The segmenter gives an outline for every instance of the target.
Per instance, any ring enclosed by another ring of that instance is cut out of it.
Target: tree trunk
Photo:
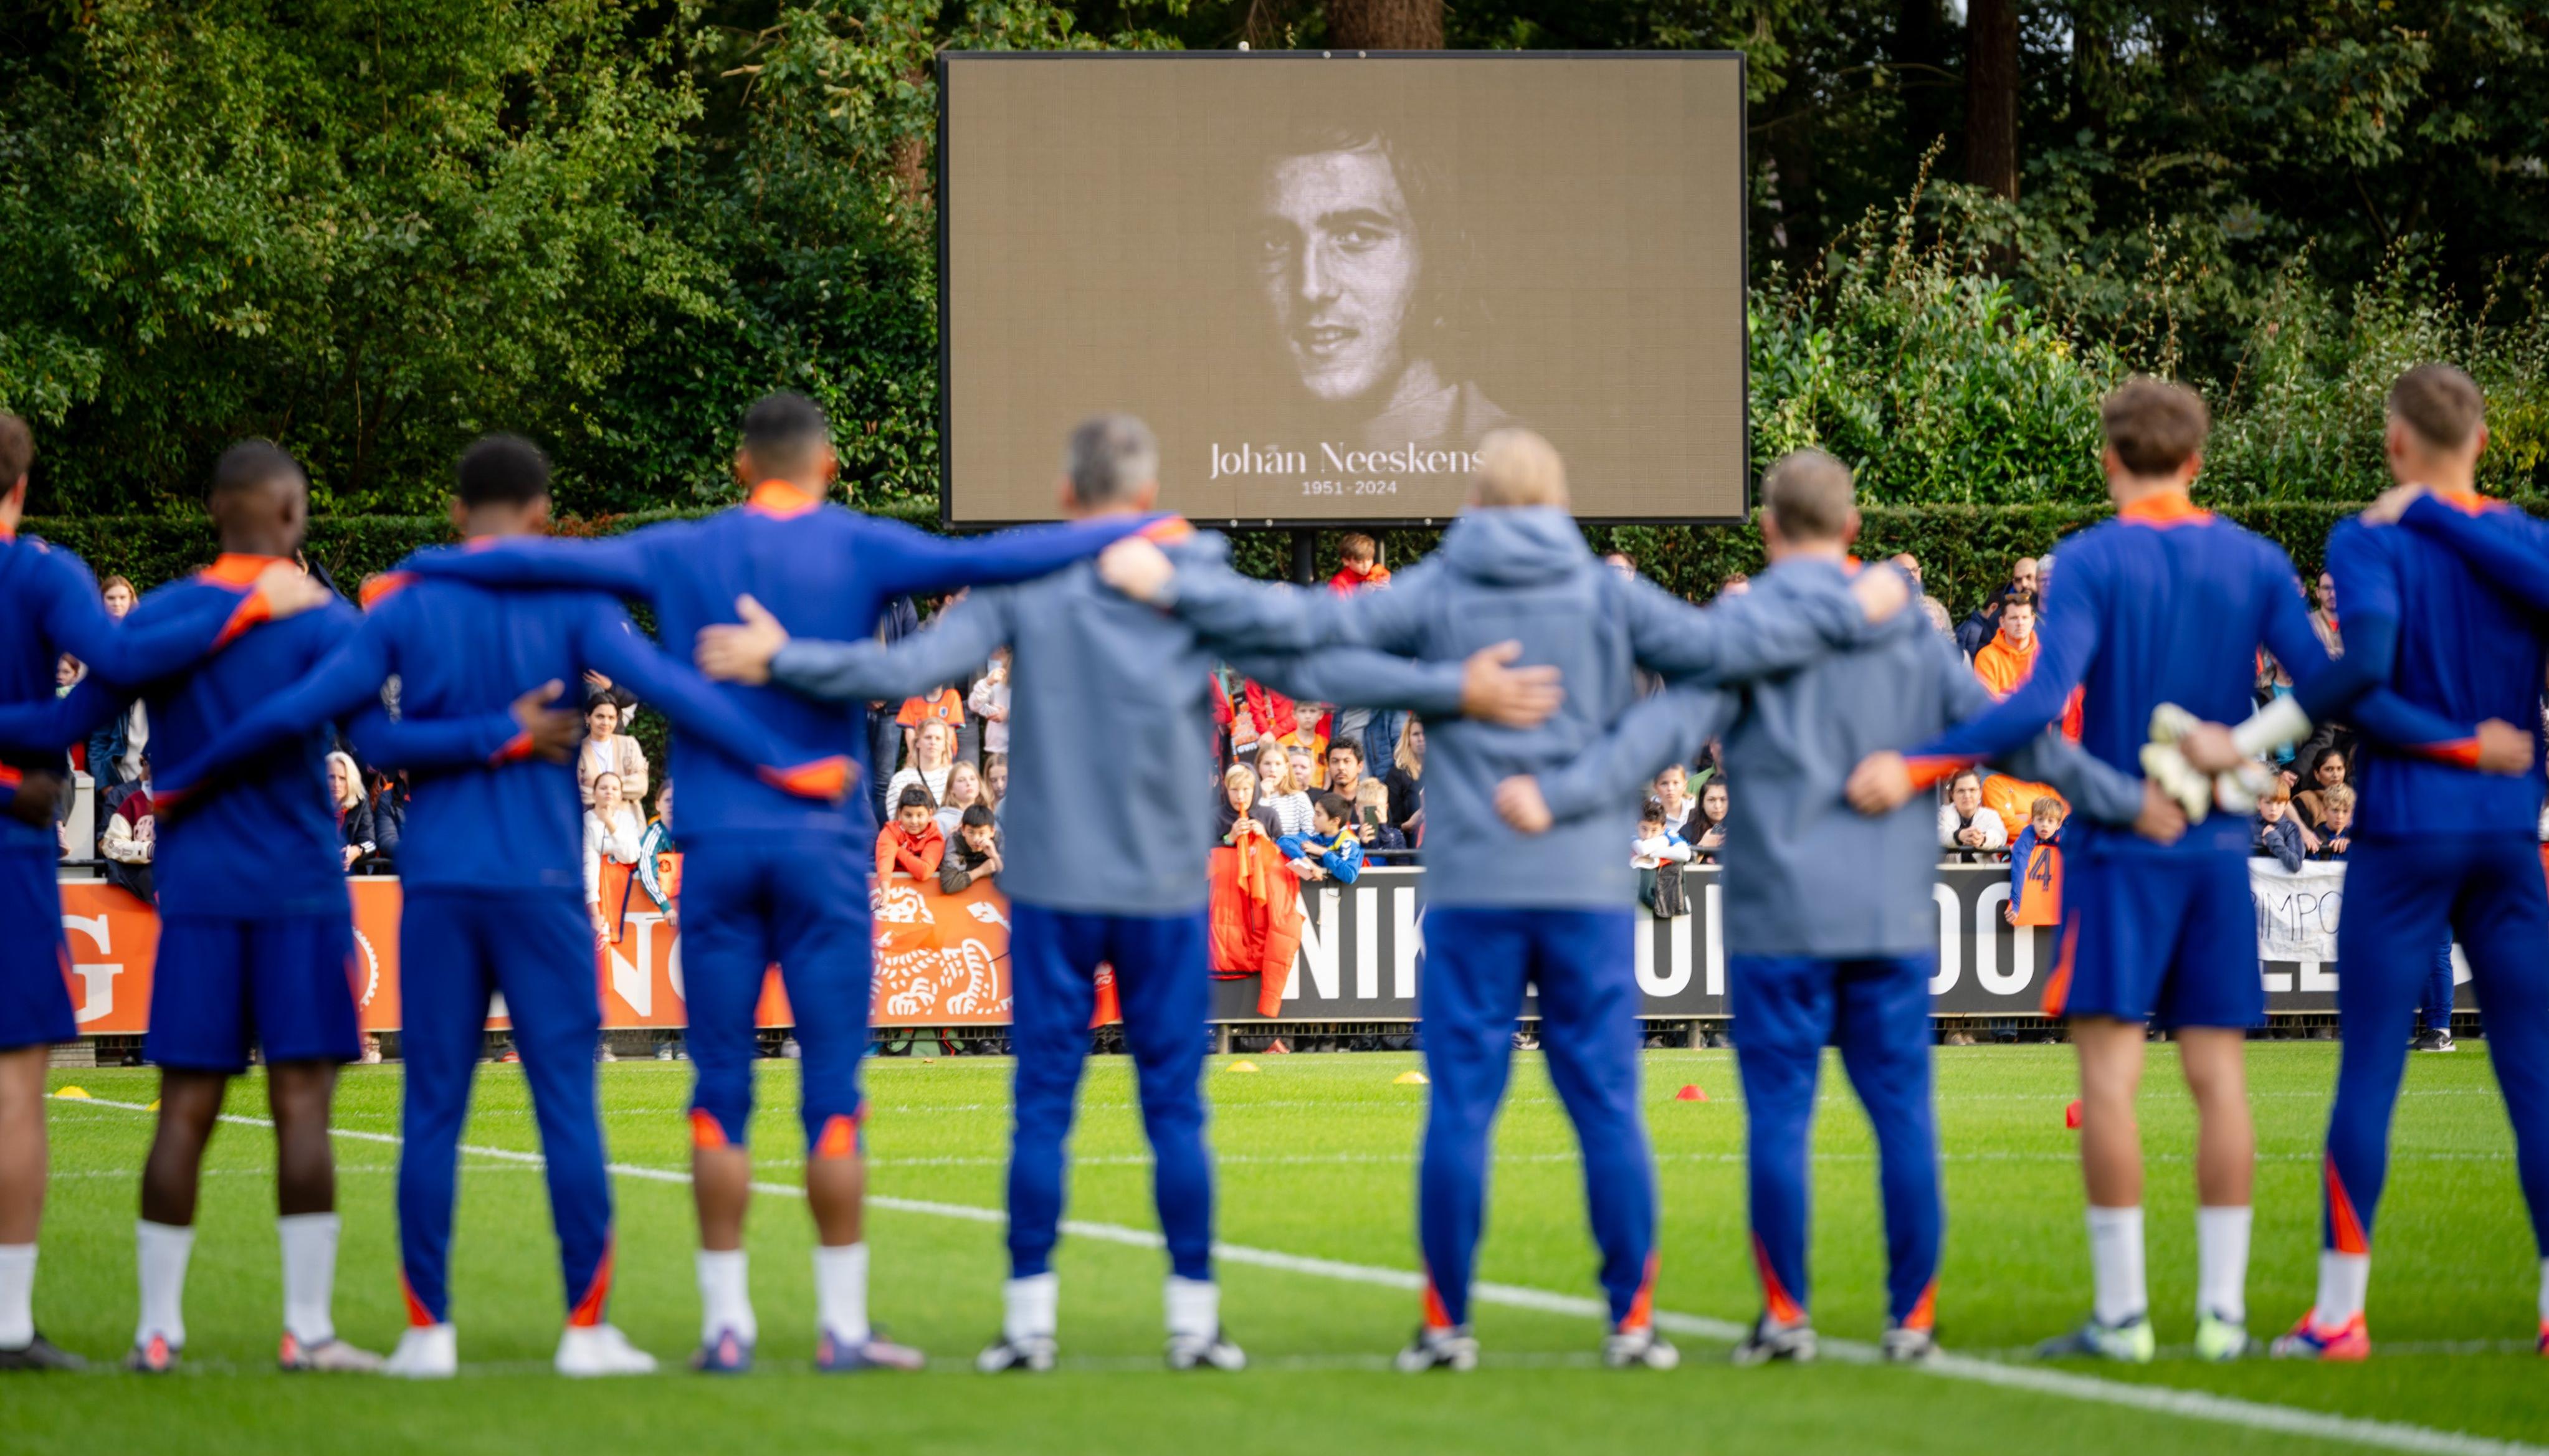
[[[2015,0],[1968,0],[1967,67],[1966,181],[2012,200],[2018,193],[2019,169],[2017,127],[2018,73],[2018,26]]]
[[[1331,48],[1408,50],[1444,48],[1444,0],[1331,0],[1327,7],[1328,43]]]

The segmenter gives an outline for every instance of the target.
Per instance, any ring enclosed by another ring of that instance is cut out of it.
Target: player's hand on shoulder
[[[1908,580],[1897,568],[1884,566],[1860,571],[1851,581],[1850,592],[1869,622],[1881,622],[1889,619],[1904,609],[1911,599],[1911,590]]]
[[[2529,772],[2534,762],[2533,738],[2530,733],[2502,720],[2489,719],[2478,726],[2478,767],[2482,773],[2501,774],[2519,774]]]
[[[2189,765],[2203,773],[2216,774],[2236,771],[2245,761],[2228,728],[2219,723],[2201,722],[2184,732],[2175,742],[2179,752]]]
[[[29,773],[22,777],[5,811],[10,817],[32,827],[48,828],[54,823],[66,784],[58,775],[43,773]]]
[[[1881,751],[1862,760],[1849,775],[1844,787],[1845,796],[1853,808],[1865,815],[1874,816],[1891,812],[1910,799],[1913,789],[1908,764],[1898,751]]]
[[[739,596],[735,604],[740,624],[707,626],[699,632],[695,646],[695,662],[705,675],[714,680],[755,684],[769,682],[770,664],[791,639],[785,627],[750,594]]]
[[[516,697],[511,707],[512,716],[529,737],[531,754],[554,765],[568,762],[580,743],[584,726],[583,717],[570,707],[557,705],[564,686],[559,681],[552,680]]]
[[[2395,486],[2384,492],[2361,513],[2361,519],[2368,524],[2385,524],[2399,521],[2407,507],[2413,500],[2427,493],[2422,484],[2404,484]]]
[[[1508,667],[1523,651],[1518,641],[1505,641],[1476,651],[1465,661],[1462,691],[1463,715],[1513,728],[1534,728],[1556,712],[1565,697],[1555,666]]]
[[[1155,543],[1140,535],[1122,537],[1107,547],[1099,556],[1097,568],[1100,579],[1112,589],[1136,600],[1155,603],[1164,592],[1175,574],[1174,565]]]
[[[2185,834],[2188,823],[2186,811],[2176,797],[2153,778],[2144,778],[2142,806],[2133,823],[2134,832],[2156,843],[2165,845],[2174,843]]]
[[[1502,780],[1496,788],[1494,799],[1497,812],[1508,824],[1521,833],[1535,835],[1547,832],[1554,820],[1535,776],[1515,775]]]
[[[270,619],[281,620],[320,606],[332,599],[333,593],[315,577],[291,561],[276,561],[262,570],[254,581],[254,592],[266,602]]]

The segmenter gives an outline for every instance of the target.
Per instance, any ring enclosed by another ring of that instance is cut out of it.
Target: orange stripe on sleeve
[[[847,793],[855,778],[856,768],[847,756],[835,755],[785,770],[765,768],[759,772],[765,780],[794,795],[824,801],[836,801]]]
[[[2436,762],[2474,770],[2479,767],[2480,753],[2478,739],[2472,738],[2434,744],[2416,746],[2410,750],[2420,757]]]
[[[1905,763],[1915,788],[1931,787],[1969,767],[1976,761],[1971,759],[1950,757],[1907,757]]]
[[[504,765],[527,759],[533,755],[533,739],[529,730],[525,729],[519,733],[491,756],[488,762],[492,765]]]

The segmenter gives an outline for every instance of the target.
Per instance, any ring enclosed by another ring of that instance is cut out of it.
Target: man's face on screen
[[[1332,405],[1357,400],[1393,383],[1404,366],[1403,334],[1422,271],[1421,248],[1407,201],[1387,155],[1376,148],[1307,154],[1276,160],[1266,173],[1260,199],[1257,263],[1263,288],[1284,350],[1308,393]]]

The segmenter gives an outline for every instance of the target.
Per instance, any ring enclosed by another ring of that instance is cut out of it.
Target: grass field
[[[187,1372],[160,1383],[113,1374],[0,1382],[0,1448],[11,1452],[556,1449],[571,1444],[774,1451],[854,1446],[1016,1451],[1385,1449],[1869,1450],[2321,1448],[2352,1441],[2452,1453],[2549,1441],[2549,1363],[2531,1356],[2536,1263],[2484,1043],[2456,1055],[2411,1058],[2371,1303],[2377,1358],[2365,1367],[2205,1366],[2183,1356],[2193,1325],[2192,1115],[2167,1046],[2155,1047],[2142,1116],[2151,1153],[2150,1267],[2164,1358],[2145,1370],[2036,1366],[2023,1348],[2082,1318],[2089,1296],[2065,1046],[1942,1048],[1938,1065],[1950,1216],[1938,1310],[1942,1341],[1978,1361],[1925,1374],[1829,1358],[1813,1367],[1743,1371],[1725,1365],[1723,1325],[1750,1319],[1756,1300],[1744,1234],[1743,1109],[1729,1051],[1649,1052],[1647,1093],[1664,1203],[1660,1309],[1678,1314],[1686,1364],[1671,1374],[1607,1372],[1595,1366],[1592,1264],[1570,1136],[1536,1055],[1522,1055],[1501,1133],[1481,1278],[1519,1290],[1477,1313],[1489,1366],[1471,1377],[1401,1378],[1383,1367],[1414,1321],[1411,1164],[1426,1089],[1392,1083],[1412,1055],[1259,1056],[1254,1076],[1211,1062],[1227,1325],[1258,1363],[1244,1376],[1170,1376],[1159,1367],[1160,1256],[1127,1062],[1095,1059],[1085,1094],[1063,1273],[1065,1371],[1044,1379],[986,1380],[966,1365],[997,1323],[1008,1063],[988,1057],[871,1063],[875,1313],[936,1362],[920,1377],[813,1377],[808,1226],[799,1201],[793,1062],[764,1062],[756,1139],[766,1184],[749,1235],[764,1359],[754,1377],[571,1384],[546,1373],[562,1307],[527,1103],[517,1068],[485,1066],[465,1163],[454,1280],[464,1378],[435,1387],[273,1373],[279,1303],[269,1134],[232,1125],[215,1139],[188,1294]],[[38,1320],[58,1341],[103,1362],[121,1354],[133,1327],[135,1172],[149,1137],[150,1072],[56,1071],[94,1098],[51,1102],[54,1182],[38,1292]],[[602,1068],[619,1208],[615,1320],[673,1370],[697,1338],[684,1108],[689,1066],[641,1061]],[[2316,1253],[2316,1151],[2335,1055],[2332,1044],[2261,1043],[2251,1048],[2261,1152],[2250,1322],[2273,1333],[2309,1304]],[[384,1350],[402,1326],[392,1197],[400,1072],[350,1068],[339,1096],[340,1330]],[[1826,1337],[1872,1340],[1882,1320],[1871,1141],[1833,1066],[1818,1138],[1815,1313]],[[2162,1410],[2169,1388],[2236,1399]],[[232,1114],[261,1116],[261,1086],[235,1087]],[[2274,1410],[2345,1416],[2314,1427]]]

